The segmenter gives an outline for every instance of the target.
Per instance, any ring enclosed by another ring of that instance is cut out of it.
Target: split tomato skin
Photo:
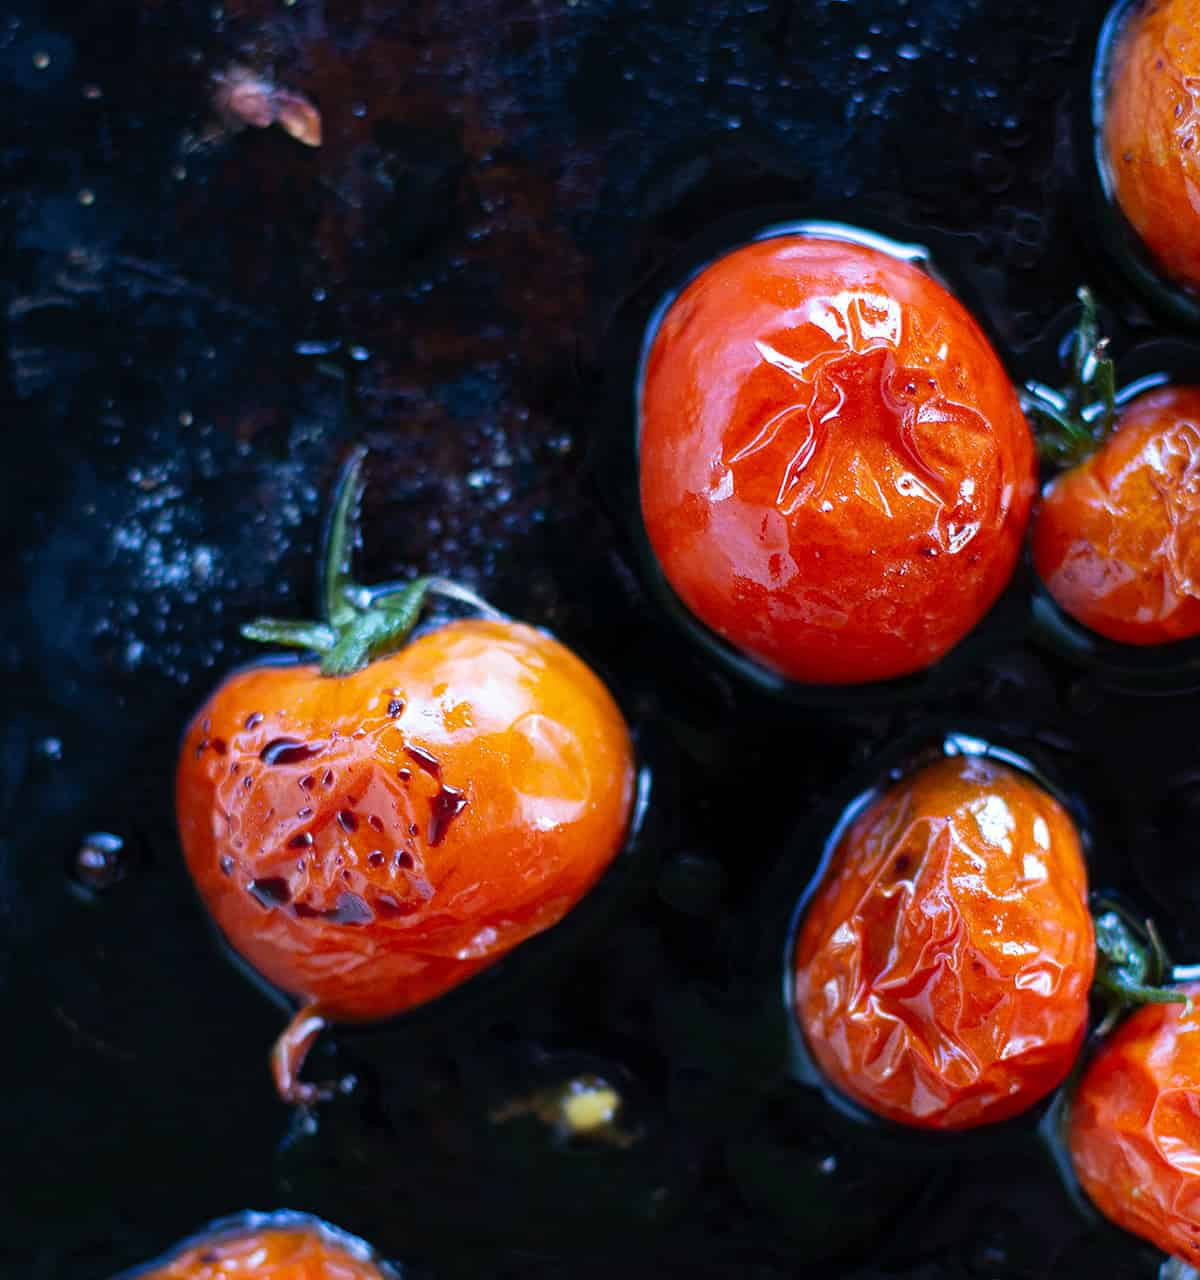
[[[1192,288],[1200,287],[1200,210],[1194,196],[1200,184],[1200,105],[1192,88],[1200,71],[1200,0],[1152,0],[1137,7],[1117,39],[1110,74],[1103,129],[1103,143],[1113,194],[1124,215],[1168,277]]]
[[[793,956],[795,1010],[813,1057],[832,1085],[870,1111],[904,1125],[933,1130],[958,1130],[1003,1120],[1027,1109],[1059,1085],[1070,1070],[1084,1036],[1095,957],[1085,869],[1078,833],[1064,808],[1025,774],[985,758],[963,755],[928,764],[875,798],[848,826],[802,922]]]
[[[267,1280],[385,1280],[385,1273],[373,1262],[359,1258],[315,1228],[303,1227],[267,1227],[216,1238],[189,1246],[161,1266],[139,1275],[138,1280]]]
[[[1142,394],[1122,411],[1114,434],[1083,462],[1058,476],[1047,487],[1033,523],[1031,543],[1035,570],[1060,608],[1096,633],[1124,644],[1156,645],[1200,635],[1200,387],[1167,387]]]
[[[690,611],[717,634],[773,671],[802,683],[847,684],[901,677],[935,663],[978,624],[1012,576],[1035,488],[1034,445],[1009,378],[976,321],[939,283],[910,263],[862,244],[791,234],[746,245],[709,266],[686,288],[664,316],[645,363],[641,392],[640,487],[646,532],[665,577]]]
[[[1100,1047],[1078,1086],[1069,1111],[1069,1146],[1075,1173],[1090,1199],[1110,1221],[1194,1265],[1200,1263],[1200,1005],[1180,1003],[1144,1005],[1127,1018]],[[1200,983],[1182,986],[1181,991],[1200,998]]]
[[[177,816],[184,854],[195,884],[226,939],[269,982],[337,1020],[379,1020],[441,995],[530,937],[554,925],[586,894],[621,848],[633,804],[635,773],[629,731],[607,689],[582,661],[544,632],[508,621],[468,620],[441,626],[349,676],[326,676],[310,663],[252,667],[230,676],[201,710],[185,735],[177,776]]]

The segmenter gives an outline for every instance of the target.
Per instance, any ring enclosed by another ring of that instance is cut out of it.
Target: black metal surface
[[[320,1213],[428,1276],[651,1275],[1026,1280],[1074,1275],[1152,1277],[1155,1255],[1080,1215],[1027,1130],[1002,1143],[889,1147],[786,1078],[777,973],[764,966],[772,886],[806,879],[831,802],[870,783],[877,756],[926,717],[972,719],[1067,777],[1093,822],[1097,876],[1151,911],[1180,959],[1200,960],[1200,886],[1192,859],[1200,786],[1193,731],[1200,698],[1131,696],[1021,635],[960,671],[923,706],[796,709],[734,684],[688,644],[641,586],[615,492],[592,465],[633,375],[623,326],[706,227],[766,207],[904,230],[975,306],[1016,376],[1050,378],[1076,284],[1094,284],[1123,345],[1168,334],[1103,255],[1089,177],[1087,73],[1103,7],[987,0],[635,1],[572,0],[116,2],[27,0],[0,11],[6,426],[0,493],[6,535],[0,628],[0,999],[3,1003],[0,1266],[6,1276],[102,1280],[229,1211],[286,1206]],[[320,500],[350,439],[372,445],[363,576],[383,580],[419,567],[469,581],[509,612],[551,628],[601,668],[654,753],[654,850],[607,930],[578,939],[563,925],[566,958],[463,1015],[334,1038],[327,1051],[361,1086],[306,1127],[274,1100],[264,1062],[280,1014],[216,949],[175,847],[170,785],[179,728],[223,669],[247,656],[237,624],[307,599]],[[497,1122],[506,1102],[592,1069],[620,1082],[639,1140],[629,1147],[561,1146],[537,1119]],[[321,148],[220,117],[216,77],[241,65],[317,103],[325,132]]]

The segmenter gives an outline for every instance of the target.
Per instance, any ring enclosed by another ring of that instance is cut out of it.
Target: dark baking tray
[[[0,1152],[0,1268],[7,1277],[103,1280],[219,1216],[247,1208],[310,1210],[362,1235],[421,1277],[650,1275],[1025,1280],[1063,1276],[1152,1277],[1156,1256],[1080,1214],[1028,1130],[1006,1142],[889,1145],[787,1079],[778,971],[762,960],[773,885],[801,886],[817,857],[831,805],[874,781],[874,767],[901,739],[970,722],[1068,777],[1091,821],[1098,877],[1155,915],[1179,959],[1200,960],[1198,696],[1124,694],[1097,671],[1035,646],[1019,627],[915,703],[788,706],[716,669],[660,609],[629,538],[628,480],[611,480],[612,433],[626,431],[638,319],[715,227],[831,215],[921,241],[982,318],[1015,376],[1051,379],[1077,284],[1096,287],[1120,347],[1173,335],[1105,256],[1090,176],[1087,70],[1105,6],[985,0],[660,0],[230,0],[225,6],[152,0],[12,0],[0,13],[4,437],[0,641]],[[561,926],[566,957],[511,990],[501,976],[468,1015],[332,1037],[318,1068],[356,1073],[360,1088],[307,1123],[274,1099],[264,1061],[281,1015],[217,950],[182,867],[172,830],[171,779],[179,728],[224,669],[249,656],[236,627],[254,614],[307,608],[321,501],[350,440],[372,446],[362,571],[370,581],[418,567],[467,580],[510,613],[550,627],[594,662],[622,698],[656,778],[646,841],[627,895],[606,929],[580,936]],[[579,1069],[619,1080],[640,1139],[630,1149],[557,1146],[548,1131],[489,1119],[505,1101]],[[216,114],[214,77],[238,65],[272,76],[320,106],[325,144],[309,150],[277,128],[234,130]],[[128,875],[104,893],[82,891],[71,874],[83,837],[98,830],[121,839]]]

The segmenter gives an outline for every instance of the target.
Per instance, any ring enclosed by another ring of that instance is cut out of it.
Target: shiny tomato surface
[[[937,661],[975,626],[1004,588],[1014,568],[1035,486],[1034,445],[1009,379],[981,330],[957,300],[919,268],[876,249],[833,239],[791,235],[749,244],[712,264],[683,291],[664,317],[646,361],[641,402],[640,495],[648,536],[666,577],[688,608],[715,632],[771,669],[800,682],[864,683],[910,673]]]
[[[177,774],[177,817],[186,860],[201,895],[231,945],[271,982],[337,1019],[383,1018],[437,996],[560,919],[587,892],[619,850],[630,819],[635,769],[627,727],[608,692],[590,669],[557,641],[527,625],[475,619],[442,626],[350,676],[332,677],[307,664],[258,666],[230,676],[201,710],[186,733]]]
[[[1095,956],[1084,863],[1078,834],[1063,807],[1031,779],[1007,766],[969,755],[927,765],[877,797],[848,827],[803,921],[794,952],[795,1008],[814,1059],[834,1086],[872,1111],[902,1124],[933,1129],[960,1129],[1000,1120],[1026,1109],[1057,1086],[1069,1072],[1084,1035]]]
[[[1194,1264],[1200,1264],[1200,1008],[1178,1004],[1147,1004],[1131,1015],[1099,1050],[1084,1075],[1070,1106],[1069,1143],[1074,1169],[1085,1191],[1105,1216],[1123,1228]],[[1200,983],[1182,988],[1194,998],[1200,997]]]
[[[140,1276],[139,1280],[299,1280],[383,1280],[384,1273],[376,1264],[356,1257],[340,1244],[315,1228],[290,1227],[259,1229],[190,1246],[162,1266]]]
[[[1110,73],[1103,141],[1114,194],[1125,216],[1167,274],[1192,288],[1200,284],[1200,200],[1200,101],[1195,88],[1200,72],[1200,0],[1150,0],[1135,8],[1127,26],[1118,38]]]
[[[1095,454],[1050,482],[1033,523],[1032,546],[1035,568],[1053,597],[1065,611],[1097,633],[1126,644],[1158,644],[1200,634],[1200,387],[1163,388],[1139,396],[1121,415],[1114,433]]]

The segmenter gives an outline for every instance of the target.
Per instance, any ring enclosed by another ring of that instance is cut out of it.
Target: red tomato
[[[236,672],[207,701],[186,733],[177,776],[177,815],[184,854],[198,889],[229,942],[270,982],[339,1019],[381,1019],[440,995],[535,934],[555,924],[590,888],[620,848],[632,806],[634,771],[630,738],[619,711],[596,676],[563,646],[542,632],[515,623],[478,620],[448,624],[348,676],[325,676],[316,665],[269,665]]]
[[[1200,103],[1194,86],[1200,74],[1200,0],[1155,0],[1140,6],[1117,40],[1108,88],[1103,141],[1115,197],[1126,217],[1167,274],[1188,286],[1200,285],[1200,206],[1196,194],[1200,186]]]
[[[1200,1009],[1181,1004],[1147,1004],[1132,1014],[1100,1048],[1083,1077],[1070,1107],[1069,1143],[1074,1169],[1085,1191],[1104,1215],[1116,1224],[1195,1265],[1200,1264]],[[1200,983],[1181,988],[1193,997],[1200,996]]]
[[[261,1228],[191,1245],[162,1266],[147,1273],[138,1280],[239,1280],[243,1277],[259,1280],[384,1280],[384,1271],[375,1263],[361,1259],[314,1227]]]
[[[1035,568],[1055,600],[1067,612],[1096,633],[1126,644],[1151,645],[1200,634],[1200,387],[1162,388],[1139,396],[1120,414],[1115,432],[1094,454],[1050,482],[1034,520],[1032,546]]]
[[[1027,776],[984,757],[947,758],[922,768],[877,797],[850,825],[803,920],[794,952],[795,1008],[812,1055],[832,1084],[870,1110],[906,1125],[932,1129],[962,1129],[1000,1120],[1025,1110],[1062,1082],[1072,1065],[1084,1036],[1095,956],[1084,863],[1077,831],[1062,806]]]
[[[948,291],[914,266],[877,250],[842,241],[793,235],[752,243],[717,261],[692,282],[667,312],[648,356],[641,396],[640,496],[648,535],[666,577],[688,608],[715,632],[771,669],[798,681],[833,683],[873,681],[912,673],[938,660],[976,625],[1007,584],[1017,559],[1035,484],[1034,446],[1010,381],[980,328]]]

